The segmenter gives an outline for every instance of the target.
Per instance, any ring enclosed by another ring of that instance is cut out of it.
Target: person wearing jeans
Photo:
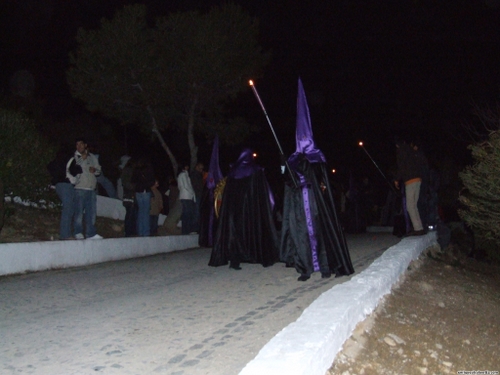
[[[85,222],[85,238],[90,239],[98,239],[103,238],[98,235],[95,227],[96,217],[96,190],[80,189],[75,188],[75,209],[74,228],[76,235],[74,236],[78,239],[83,239],[83,219]]]
[[[415,150],[412,149],[409,144],[405,143],[404,141],[396,140],[397,157],[398,171],[394,183],[396,188],[398,188],[401,180],[404,184],[407,210],[413,227],[413,230],[407,235],[424,235],[426,232],[423,227],[417,206],[419,198],[420,188],[422,180],[422,161],[416,154]]]
[[[142,192],[136,192],[135,194],[138,211],[137,218],[137,234],[140,236],[150,236],[150,216],[149,218],[151,195],[151,191],[144,191]]]
[[[137,208],[137,236],[150,236],[150,217],[149,217],[151,201],[151,188],[155,182],[154,172],[149,162],[144,159],[137,160],[137,162],[133,171],[132,178],[132,182],[135,188],[135,196]]]
[[[61,201],[62,206],[60,223],[59,238],[61,240],[73,239],[72,226],[74,210],[74,186],[70,181],[66,175],[66,169],[71,159],[71,150],[65,147],[61,147],[57,153],[55,158],[46,166],[52,178],[51,183]],[[76,174],[81,173],[81,169],[79,168],[73,171]]]
[[[73,218],[74,211],[74,207],[75,191],[74,187],[71,183],[61,182],[56,184],[55,188],[57,194],[60,199],[62,204],[62,208],[60,224],[59,238],[63,240],[72,238],[72,234],[71,230]]]
[[[189,234],[197,231],[196,217],[196,201],[195,192],[192,186],[191,181],[189,174],[189,167],[190,166],[186,165],[179,175],[178,178],[179,198],[182,205],[182,214],[181,218],[182,224],[182,234]]]
[[[87,143],[83,138],[78,138],[76,144],[76,150],[74,156],[68,164],[66,173],[71,182],[75,184],[75,206],[74,223],[75,239],[103,239],[97,234],[95,226],[96,218],[96,187],[97,183],[96,176],[100,174],[101,168],[97,159],[92,153],[88,152]],[[81,173],[74,175],[72,171],[75,165],[81,167]],[[85,237],[83,234],[83,220],[85,217]]]

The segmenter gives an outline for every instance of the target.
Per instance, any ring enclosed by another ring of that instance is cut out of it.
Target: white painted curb
[[[366,318],[376,307],[382,297],[390,292],[392,287],[405,271],[412,260],[418,258],[422,251],[438,243],[435,231],[419,237],[408,237],[387,250],[366,269],[347,282],[336,285],[330,290],[325,292],[308,307],[297,320],[286,327],[280,332],[263,347],[255,358],[244,367],[239,375],[324,375],[331,366],[337,353],[341,350],[343,344],[351,335],[357,324]]]
[[[148,237],[129,237],[113,239],[89,240],[77,240],[34,242],[0,244],[0,276],[6,275],[90,265],[99,263],[140,257],[198,247],[198,235],[180,235],[178,236]]]

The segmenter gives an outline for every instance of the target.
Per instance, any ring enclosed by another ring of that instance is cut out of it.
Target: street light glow
[[[249,80],[249,85],[251,86],[255,85],[254,84],[253,80]]]

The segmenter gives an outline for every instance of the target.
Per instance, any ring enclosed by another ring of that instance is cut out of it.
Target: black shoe
[[[306,275],[302,275],[296,280],[301,281],[305,281],[309,279],[311,277]]]
[[[413,236],[415,235],[415,231],[411,230],[413,231],[410,231],[404,234],[403,237],[408,237]]]
[[[321,276],[323,279],[328,278],[330,278],[332,274],[331,273],[330,271],[326,272],[321,272]]]
[[[238,262],[238,264],[234,263],[231,262],[229,268],[236,270],[240,270],[242,269],[239,264]]]

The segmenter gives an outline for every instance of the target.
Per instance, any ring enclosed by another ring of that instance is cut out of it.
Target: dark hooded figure
[[[304,281],[310,278],[312,272],[321,272],[322,278],[329,278],[332,274],[336,276],[349,275],[354,272],[345,238],[335,210],[333,195],[329,181],[326,166],[326,160],[322,152],[315,147],[307,104],[301,81],[299,80],[299,92],[297,105],[296,151],[288,160],[291,171],[297,175],[298,187],[288,182],[285,186],[283,221],[280,250],[280,260],[289,266],[293,265],[300,275],[298,281]]]
[[[209,265],[214,266],[226,265],[229,261],[232,269],[240,269],[240,263],[259,263],[266,267],[272,265],[279,260],[278,247],[279,241],[273,218],[273,198],[263,169],[255,163],[252,150],[245,148],[236,162],[232,165],[225,182],[216,234]]]
[[[213,246],[218,221],[215,214],[214,197],[214,191],[218,183],[222,180],[223,176],[219,164],[218,138],[216,135],[214,142],[207,176],[201,200],[200,217],[199,245],[203,247],[209,247]]]

